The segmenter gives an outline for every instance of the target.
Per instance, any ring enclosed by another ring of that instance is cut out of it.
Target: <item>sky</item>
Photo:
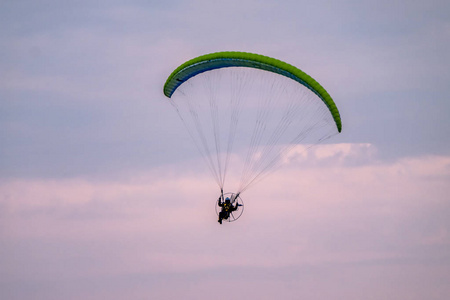
[[[450,104],[450,5],[448,1],[284,1],[280,0],[76,1],[4,1],[0,1],[0,299],[345,299],[448,299],[450,292]],[[213,208],[219,189],[172,107],[161,91],[170,72],[190,58],[217,51],[247,51],[275,57],[301,68],[321,83],[335,100],[343,122],[342,134],[306,152],[294,151],[283,168],[245,192],[245,212],[238,221],[220,226]]]

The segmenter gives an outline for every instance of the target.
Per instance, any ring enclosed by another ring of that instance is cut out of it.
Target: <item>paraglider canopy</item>
[[[164,94],[170,98],[177,88],[183,83],[192,77],[204,72],[216,69],[230,67],[249,67],[273,72],[290,78],[300,83],[312,91],[320,97],[329,109],[336,123],[338,131],[341,132],[342,126],[339,112],[333,100],[326,90],[314,79],[299,69],[285,62],[269,57],[257,54],[242,52],[218,52],[197,57],[184,63],[174,70],[168,78],[164,86]]]

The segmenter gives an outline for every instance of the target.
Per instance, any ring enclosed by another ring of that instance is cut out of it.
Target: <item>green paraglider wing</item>
[[[332,98],[322,86],[314,79],[299,69],[289,64],[279,60],[265,56],[257,54],[242,52],[218,52],[197,57],[184,63],[174,70],[167,80],[164,86],[164,94],[170,98],[177,88],[185,81],[198,74],[211,70],[228,67],[247,67],[259,69],[279,74],[295,80],[309,89],[322,99],[328,108],[336,124],[338,131],[341,132],[342,126],[339,112]]]

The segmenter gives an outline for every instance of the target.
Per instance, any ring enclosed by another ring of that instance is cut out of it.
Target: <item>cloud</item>
[[[79,178],[75,179],[6,179],[0,185],[0,241],[1,281],[10,286],[55,282],[71,290],[75,281],[90,291],[96,290],[88,281],[101,288],[117,280],[121,284],[116,293],[121,293],[133,287],[138,279],[147,282],[147,288],[139,287],[140,293],[155,295],[168,295],[170,286],[179,282],[180,291],[189,287],[180,288],[190,278],[209,293],[218,282],[240,276],[242,292],[257,282],[266,282],[276,289],[289,282],[309,280],[316,285],[315,272],[347,272],[350,279],[366,277],[377,269],[405,283],[421,278],[427,272],[442,274],[438,266],[450,264],[447,248],[450,243],[448,215],[450,211],[449,199],[450,157],[440,156],[411,157],[388,163],[378,161],[373,144],[337,144],[312,147],[306,155],[291,155],[289,165],[276,172],[242,195],[246,206],[243,216],[236,223],[217,225],[213,202],[218,198],[218,189],[200,162],[161,167],[120,180]],[[417,267],[414,278],[398,279],[400,269]],[[427,288],[435,285],[432,277],[423,281]],[[362,163],[349,164],[353,156]],[[330,285],[331,281],[321,278],[321,284]]]
[[[102,249],[110,242],[127,254],[127,247],[119,244],[122,239],[137,244],[139,239],[143,239],[139,252],[147,248],[145,256],[153,270],[209,268],[218,265],[233,265],[268,266],[310,263],[347,262],[400,258],[405,255],[412,255],[409,249],[423,245],[445,245],[449,243],[448,222],[442,217],[450,209],[447,199],[450,174],[450,157],[419,157],[403,159],[390,164],[367,158],[365,164],[347,165],[346,158],[366,155],[370,144],[357,145],[327,145],[314,149],[307,159],[318,161],[314,164],[306,163],[301,159],[275,173],[243,195],[247,207],[241,220],[230,226],[215,226],[214,205],[218,190],[210,177],[194,168],[181,169],[181,165],[162,168],[130,178],[124,182],[80,179],[42,180],[6,180],[1,185],[2,227],[2,239],[11,240],[47,239],[63,243],[97,241]],[[238,244],[244,245],[241,255],[245,260],[234,260],[224,254]],[[320,162],[340,155],[344,158],[328,166]],[[266,240],[271,240],[271,244],[262,247]],[[267,255],[274,255],[268,261]],[[420,228],[426,223],[428,228]]]

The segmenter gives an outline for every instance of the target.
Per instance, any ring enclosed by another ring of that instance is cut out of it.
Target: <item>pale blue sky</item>
[[[269,0],[177,1],[0,1],[0,266],[0,298],[11,299],[211,299],[229,299],[229,295],[216,294],[223,283],[235,286],[232,299],[447,299],[450,292],[450,221],[449,185],[450,181],[450,53],[450,4],[446,1],[275,1]],[[188,59],[211,52],[226,50],[255,52],[291,63],[316,78],[333,97],[343,117],[343,133],[331,139],[330,159],[305,162],[300,159],[248,194],[246,213],[238,223],[217,227],[212,203],[218,190],[176,115],[162,93],[163,83],[172,70]],[[280,206],[273,210],[274,198],[280,199]]]
[[[253,51],[285,60],[306,70],[322,82],[339,104],[344,121],[344,131],[340,141],[377,143],[383,157],[423,154],[449,154],[448,113],[450,109],[447,99],[449,76],[448,67],[448,7],[442,2],[377,3],[353,1],[330,3],[321,1],[312,3],[266,1],[262,2],[244,1],[213,2],[209,1],[184,1],[155,4],[143,2],[78,2],[68,5],[50,1],[6,1],[2,6],[2,86],[2,151],[1,176],[40,176],[45,171],[48,176],[75,175],[105,168],[125,168],[118,161],[138,167],[148,160],[146,148],[170,149],[176,139],[161,141],[170,129],[167,124],[155,132],[150,127],[160,121],[151,118],[156,116],[166,121],[163,99],[160,90],[166,76],[184,60],[206,53],[223,50]],[[74,162],[67,165],[68,154]]]

